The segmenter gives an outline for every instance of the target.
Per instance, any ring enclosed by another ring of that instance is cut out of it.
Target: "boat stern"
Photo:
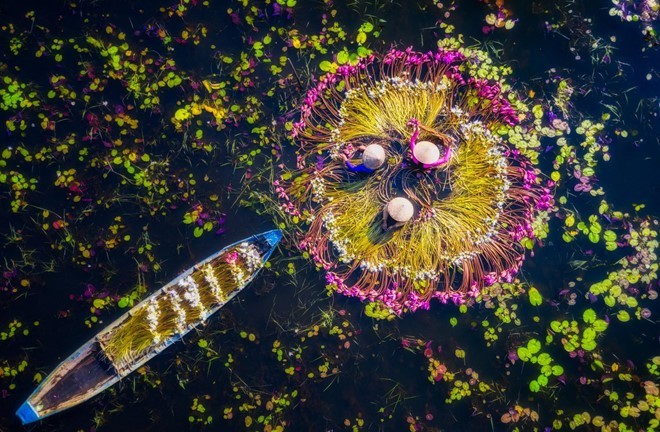
[[[40,416],[32,406],[29,401],[25,401],[19,408],[16,412],[16,414],[20,419],[24,425],[37,421],[41,418]]]

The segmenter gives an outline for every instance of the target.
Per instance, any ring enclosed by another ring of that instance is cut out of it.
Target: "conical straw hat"
[[[431,164],[437,161],[440,156],[440,152],[437,146],[433,143],[429,141],[421,141],[416,143],[413,151],[413,154],[418,161],[423,164]]]
[[[408,199],[402,197],[398,197],[391,200],[387,205],[387,209],[388,213],[395,221],[400,222],[405,222],[409,221],[412,217],[414,212],[414,208],[412,204]]]
[[[380,167],[384,164],[386,156],[384,148],[378,144],[369,144],[365,149],[362,156],[362,159],[364,166],[372,170],[374,170]]]

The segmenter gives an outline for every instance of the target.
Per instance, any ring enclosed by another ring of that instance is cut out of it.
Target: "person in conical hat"
[[[396,197],[389,201],[384,207],[382,213],[382,222],[381,226],[384,231],[387,231],[401,227],[406,223],[411,220],[414,214],[414,207],[411,201],[403,197]]]
[[[451,156],[451,147],[445,140],[441,143],[445,151],[443,156],[441,158],[440,150],[437,144],[428,140],[417,141],[420,129],[418,121],[416,119],[412,119],[408,124],[414,127],[414,131],[411,137],[409,145],[413,162],[421,166],[425,169],[428,169],[440,166],[446,164],[449,160]],[[452,140],[448,137],[446,137],[448,141]]]
[[[420,141],[414,144],[412,140],[410,146],[412,153],[412,160],[426,169],[432,168],[446,164],[451,156],[451,149],[449,146],[445,146],[445,154],[440,158],[440,150],[438,146],[432,142],[428,141]]]
[[[385,149],[379,144],[369,144],[371,145],[358,147],[358,151],[362,151],[361,159],[361,163],[356,165],[352,163],[343,153],[339,155],[345,162],[347,169],[352,172],[361,173],[366,173],[371,174],[382,166],[383,166],[386,160],[386,156]]]
[[[440,158],[440,151],[437,145],[429,141],[420,141],[415,144],[412,150],[413,157],[420,163],[424,165],[430,165],[436,163]]]

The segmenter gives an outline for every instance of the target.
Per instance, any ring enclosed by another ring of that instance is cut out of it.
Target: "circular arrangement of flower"
[[[431,299],[461,303],[495,281],[508,280],[517,272],[535,237],[535,222],[552,201],[548,191],[542,187],[535,164],[538,140],[524,124],[527,109],[503,80],[508,68],[494,66],[483,52],[456,48],[442,48],[434,52],[392,50],[384,55],[364,57],[355,64],[339,66],[336,71],[325,75],[306,95],[292,133],[298,147],[298,173],[289,189],[293,205],[310,223],[300,244],[326,272],[327,283],[335,291],[372,302],[397,314],[428,307]]]

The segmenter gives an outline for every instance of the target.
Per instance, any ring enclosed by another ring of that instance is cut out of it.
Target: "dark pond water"
[[[379,430],[600,430],[602,423],[614,430],[650,430],[658,427],[660,356],[655,298],[658,287],[655,233],[660,206],[658,115],[660,108],[660,69],[658,41],[643,28],[659,29],[652,1],[628,1],[624,11],[647,19],[626,21],[610,14],[611,1],[301,1],[220,1],[143,2],[83,0],[43,2],[3,2],[0,6],[0,116],[6,129],[0,144],[0,219],[2,279],[0,285],[0,431]],[[88,402],[33,425],[21,426],[14,412],[42,379],[60,362],[139,299],[226,244],[284,224],[271,181],[295,165],[295,152],[287,130],[308,87],[345,47],[354,54],[360,45],[380,53],[392,47],[432,50],[442,38],[461,34],[465,45],[478,45],[513,70],[508,82],[532,105],[557,106],[560,81],[573,90],[563,117],[574,132],[566,137],[584,167],[584,136],[575,132],[585,119],[605,124],[597,142],[609,145],[609,162],[600,156],[590,183],[604,192],[597,196],[574,189],[579,182],[571,164],[552,167],[561,149],[556,137],[543,136],[539,166],[546,177],[556,170],[562,175],[548,220],[549,234],[526,260],[517,282],[466,308],[432,303],[431,308],[387,321],[368,317],[361,302],[327,292],[324,275],[303,258],[293,239],[300,227],[283,226],[287,237],[257,280],[207,323],[116,386]],[[553,321],[576,320],[578,344],[590,324],[585,309],[608,323],[590,349],[566,348],[571,332],[553,330]],[[610,251],[601,235],[595,243],[565,223],[568,216],[614,232],[619,246]],[[538,341],[558,373],[547,373],[546,385],[532,390],[545,360],[517,358],[530,341]],[[627,268],[642,277],[627,279],[619,293],[589,295],[591,285]],[[530,305],[531,286],[543,297],[541,305]],[[484,28],[491,16],[501,19],[501,28]],[[574,240],[566,244],[565,233],[574,230]]]

